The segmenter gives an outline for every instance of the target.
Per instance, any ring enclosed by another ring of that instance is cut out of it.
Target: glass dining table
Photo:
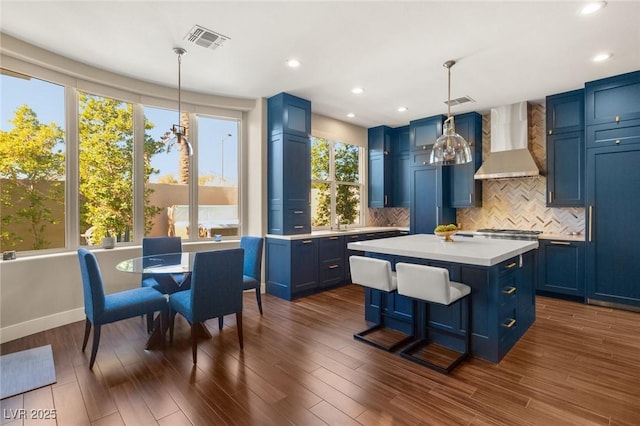
[[[121,262],[115,266],[118,271],[137,274],[152,275],[157,274],[165,276],[170,276],[175,284],[167,288],[165,283],[161,291],[166,294],[170,294],[180,290],[182,286],[190,281],[196,252],[177,253],[159,254],[128,259]],[[154,328],[147,342],[147,349],[155,346],[158,342],[162,343],[160,339],[164,340],[164,335],[166,331],[166,326],[161,329],[159,318],[156,318]],[[205,327],[198,327],[201,329],[200,333],[202,337],[210,338],[212,336]],[[168,321],[164,321],[164,325],[168,324]],[[158,280],[162,283],[167,280]]]

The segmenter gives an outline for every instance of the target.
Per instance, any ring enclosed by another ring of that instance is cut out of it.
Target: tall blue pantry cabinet
[[[640,308],[640,228],[637,224],[640,213],[640,71],[586,83],[585,87],[586,101],[586,134],[587,154],[586,187],[587,225],[586,258],[587,298],[590,303],[616,306],[623,305]]]

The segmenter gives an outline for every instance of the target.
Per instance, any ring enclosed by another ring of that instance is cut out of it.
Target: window
[[[100,244],[101,239],[106,236],[111,236],[122,242],[131,241],[133,230],[133,105],[113,99],[79,92],[79,188],[80,210],[80,229],[83,242],[90,245]]]
[[[238,195],[238,168],[239,164],[238,151],[238,121],[204,116],[197,116],[198,140],[198,236],[202,238],[219,236],[239,236]]]
[[[2,89],[0,135],[0,199],[2,207],[0,229],[0,251],[11,250],[25,251],[65,247],[65,167],[66,147],[65,142],[64,87],[41,80],[4,71],[0,81]]]
[[[361,174],[361,149],[357,146],[329,140],[325,138],[311,137],[312,175],[312,226],[316,228],[321,227],[331,227],[335,224],[346,225],[358,225],[362,224],[361,211],[361,196],[362,191]]]

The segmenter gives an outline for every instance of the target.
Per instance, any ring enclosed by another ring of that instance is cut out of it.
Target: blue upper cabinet
[[[577,207],[585,205],[585,192],[584,188],[585,174],[585,149],[584,118],[584,90],[578,90],[546,97],[547,132],[546,148],[547,156],[547,189],[546,206],[551,207]]]
[[[392,198],[391,196],[392,207],[401,207],[410,208],[410,146],[409,125],[403,127],[392,129],[392,162],[391,166],[392,172]]]
[[[585,84],[586,104],[586,125],[609,124],[619,123],[631,120],[640,120],[640,71],[633,72],[590,82]]]
[[[561,133],[584,131],[584,90],[580,89],[573,91],[554,95],[546,97],[546,127],[548,135],[553,135]]]
[[[310,101],[285,93],[281,93],[268,99],[268,120],[269,134],[276,133],[287,133],[291,135],[296,135],[304,137],[308,137],[311,131],[311,105]]]
[[[439,136],[442,135],[443,127],[443,123],[446,117],[442,115],[439,115],[431,117],[415,120],[410,122],[410,151],[427,151],[429,152]]]
[[[368,130],[369,177],[368,184],[368,206],[372,208],[380,208],[390,206],[391,200],[391,133],[392,129],[386,126],[379,126]]]
[[[311,106],[310,102],[285,93],[282,93],[268,99],[268,232],[272,234],[285,235],[309,233],[311,229],[310,195],[311,187],[311,148],[309,136],[311,128],[310,120],[311,114]]]
[[[450,206],[454,208],[482,207],[482,181],[474,179],[474,175],[482,163],[482,119],[481,115],[475,112],[457,115],[454,120],[456,133],[463,137],[471,146],[472,154],[472,162],[462,165],[450,166],[451,179],[450,188]]]

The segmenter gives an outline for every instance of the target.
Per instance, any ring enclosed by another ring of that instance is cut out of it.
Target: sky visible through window
[[[26,104],[37,113],[39,122],[48,124],[54,121],[60,128],[65,129],[64,106],[64,87],[36,79],[24,79],[0,75],[0,129],[7,132],[13,127],[9,120],[13,118],[16,110],[19,106]],[[238,121],[204,117],[199,120],[199,139],[200,175],[211,174],[222,177],[231,185],[238,185]],[[158,139],[178,121],[177,111],[148,107],[144,107],[146,118],[156,126],[152,129],[147,131],[154,139]],[[155,182],[162,176],[169,175],[178,176],[177,150],[172,150],[171,154],[162,153],[154,156],[151,164],[162,172],[151,177],[151,182]]]

